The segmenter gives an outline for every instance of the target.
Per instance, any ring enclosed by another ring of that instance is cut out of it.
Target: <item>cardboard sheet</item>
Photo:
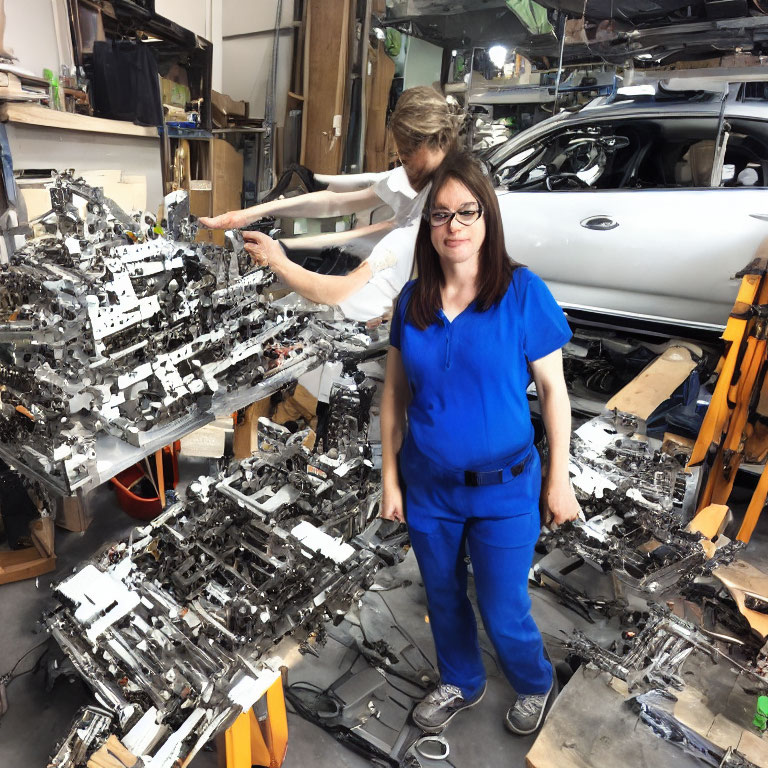
[[[764,600],[768,600],[768,574],[746,562],[739,560],[727,566],[722,566],[715,569],[712,574],[724,584],[736,602],[740,611],[752,628],[764,639],[768,637],[768,615],[746,608],[745,601],[747,595],[752,595]]]

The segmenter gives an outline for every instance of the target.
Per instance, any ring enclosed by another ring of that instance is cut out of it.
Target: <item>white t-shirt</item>
[[[410,279],[413,268],[414,250],[419,227],[419,218],[415,222],[398,228],[388,233],[374,248],[369,259],[381,249],[390,250],[396,257],[394,265],[380,271],[373,275],[366,285],[343,301],[338,306],[347,318],[358,321],[365,321],[382,316],[391,310],[394,302],[404,285]]]
[[[404,168],[400,166],[384,174],[374,185],[374,191],[379,198],[392,208],[397,226],[406,226],[418,221],[429,193],[429,183],[418,193],[410,185]]]
[[[381,175],[374,187],[377,196],[393,209],[396,228],[383,237],[373,248],[368,259],[383,250],[388,250],[395,256],[393,266],[379,271],[358,291],[337,305],[346,318],[362,322],[380,317],[391,312],[395,300],[412,275],[415,243],[419,229],[421,214],[429,193],[429,184],[420,192],[413,191],[402,166]],[[322,402],[327,402],[331,386],[341,373],[341,363],[328,363],[300,377],[299,382]]]
[[[396,298],[412,274],[414,249],[422,212],[429,193],[430,184],[418,193],[411,187],[404,169],[399,167],[385,174],[374,184],[374,190],[378,197],[393,209],[396,227],[376,244],[371,253],[370,259],[385,249],[393,254],[394,266],[377,272],[363,288],[339,304],[341,310],[347,318],[359,321],[365,321],[382,316],[390,311]]]

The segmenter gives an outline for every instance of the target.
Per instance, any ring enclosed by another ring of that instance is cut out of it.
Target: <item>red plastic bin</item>
[[[125,513],[131,517],[144,521],[149,521],[157,517],[162,511],[160,496],[144,497],[134,493],[134,489],[147,474],[146,469],[143,463],[137,463],[120,473],[110,480],[116,491],[118,502]],[[177,442],[172,446],[163,447],[163,463],[165,486],[167,490],[175,489],[178,483],[178,457],[179,443]]]

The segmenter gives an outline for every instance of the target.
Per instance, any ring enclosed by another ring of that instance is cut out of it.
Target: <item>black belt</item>
[[[530,453],[522,461],[508,468],[495,470],[478,472],[466,470],[464,473],[464,484],[469,487],[479,487],[500,484],[504,482],[505,473],[510,473],[514,478],[522,473],[530,457]]]

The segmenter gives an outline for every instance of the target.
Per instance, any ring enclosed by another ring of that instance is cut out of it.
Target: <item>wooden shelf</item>
[[[0,105],[0,121],[33,125],[61,129],[135,136],[154,138],[159,137],[157,128],[149,126],[139,126],[128,122],[80,115],[46,108],[37,105],[7,102]]]

